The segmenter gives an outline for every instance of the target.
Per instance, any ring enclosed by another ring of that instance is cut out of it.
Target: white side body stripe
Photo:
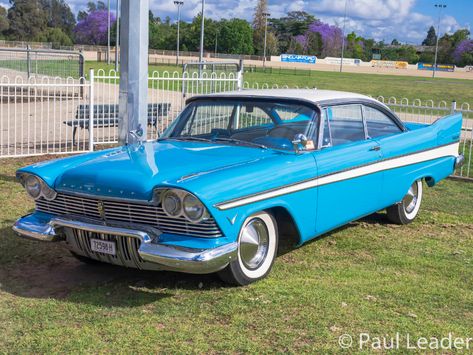
[[[376,163],[321,177],[272,190],[241,198],[225,203],[217,204],[216,207],[220,210],[225,210],[256,202],[307,189],[340,181],[354,178],[378,172],[397,168],[449,156],[455,157],[458,155],[459,143],[456,143],[420,152],[381,161]]]

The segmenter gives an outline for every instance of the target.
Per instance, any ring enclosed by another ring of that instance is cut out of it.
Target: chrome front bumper
[[[204,274],[216,272],[227,266],[237,255],[237,243],[230,243],[215,248],[205,249],[189,248],[158,243],[161,232],[154,228],[142,227],[138,229],[130,229],[125,227],[102,224],[98,221],[81,220],[57,217],[52,218],[31,214],[18,219],[12,228],[18,235],[31,239],[43,241],[60,241],[66,239],[65,229],[83,231],[120,237],[127,237],[138,238],[141,242],[137,251],[140,257],[146,262],[159,265],[159,269],[197,274]]]

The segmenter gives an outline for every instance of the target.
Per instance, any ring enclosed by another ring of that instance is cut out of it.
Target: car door
[[[406,146],[415,148],[418,145],[422,144],[423,139],[419,139],[419,135],[412,134],[405,132],[403,126],[388,112],[384,109],[371,105],[363,105],[363,113],[366,124],[368,135],[379,142],[383,154],[383,158],[387,162],[394,158],[403,156],[406,152]],[[383,207],[389,206],[399,201],[405,194],[412,181],[411,173],[416,170],[411,167],[408,166],[394,169],[384,169],[383,174],[383,182],[381,194],[380,194]],[[400,133],[404,138],[400,140]],[[419,146],[419,150],[423,148]]]
[[[380,197],[382,181],[382,172],[371,172],[371,166],[382,159],[379,143],[374,139],[368,138],[366,130],[366,126],[363,120],[363,109],[361,104],[350,104],[325,107],[323,111],[321,129],[319,135],[320,149],[313,153],[316,161],[318,172],[318,193],[316,227],[318,233],[322,233],[353,220],[374,212],[381,208]]]

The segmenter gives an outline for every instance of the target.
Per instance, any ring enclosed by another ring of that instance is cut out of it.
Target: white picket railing
[[[29,79],[22,77],[14,77],[2,76],[0,80],[0,157],[40,155],[50,153],[58,154],[82,152],[89,149],[88,136],[83,134],[78,134],[77,138],[73,140],[73,129],[69,124],[81,117],[76,108],[88,102],[90,85],[86,83],[84,79],[67,79],[43,77],[39,78],[33,77]]]
[[[37,77],[30,78],[4,76],[0,78],[0,157],[11,157],[46,154],[61,154],[82,152],[92,150],[97,144],[116,144],[118,140],[118,122],[119,76],[115,71],[100,70],[96,73],[91,72],[87,83],[84,79]],[[243,89],[267,89],[290,88],[286,85],[280,86],[274,84],[242,82],[242,77],[237,73],[213,72],[165,72],[152,72],[149,77],[148,108],[148,139],[156,139],[176,117],[184,106],[187,99],[195,95]],[[431,123],[436,119],[453,111],[460,111],[464,115],[460,147],[466,158],[465,166],[455,173],[462,177],[473,178],[473,111],[467,103],[459,104],[442,101],[435,103],[432,99],[428,101],[388,98],[379,95],[376,99],[390,107],[403,121],[410,122]]]

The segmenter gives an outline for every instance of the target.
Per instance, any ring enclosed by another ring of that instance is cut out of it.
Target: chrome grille
[[[158,270],[162,267],[158,265],[144,261],[140,256],[138,252],[141,242],[138,238],[95,233],[78,229],[66,228],[67,240],[70,249],[77,254],[100,261],[123,266],[148,270]],[[111,255],[92,251],[91,246],[91,239],[99,239],[115,243],[116,251],[116,255]]]
[[[144,203],[138,203],[126,201],[102,200],[94,198],[58,193],[56,199],[52,201],[48,201],[43,198],[36,200],[36,210],[57,215],[75,215],[88,217],[102,219],[99,208],[99,201],[103,204],[104,220],[148,225],[155,227],[165,233],[203,237],[220,237],[222,233],[212,217],[198,223],[192,223],[183,217],[173,218],[167,216],[161,206],[156,206]]]

